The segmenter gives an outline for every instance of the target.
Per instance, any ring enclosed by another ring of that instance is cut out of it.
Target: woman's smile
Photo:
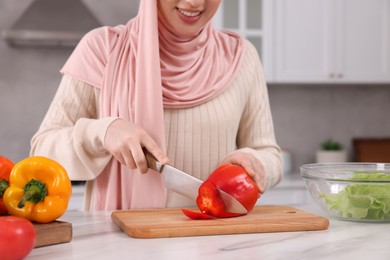
[[[158,0],[158,9],[160,22],[164,23],[170,32],[181,38],[191,38],[199,34],[200,32],[213,16],[217,10],[222,0]]]
[[[200,18],[200,16],[202,12],[198,11],[191,11],[185,10],[178,8],[175,9],[178,11],[179,17],[183,22],[188,23],[193,23],[197,22]]]
[[[193,12],[195,11],[189,11],[183,10],[179,8],[176,8],[182,15],[192,17],[199,16],[201,12],[199,11]]]

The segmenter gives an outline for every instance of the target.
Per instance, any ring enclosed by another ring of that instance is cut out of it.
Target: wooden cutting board
[[[60,221],[55,221],[50,223],[44,224],[34,223],[34,227],[37,235],[36,240],[35,246],[34,248],[64,243],[70,242],[72,239],[72,224],[68,222]]]
[[[182,213],[180,209],[129,210],[124,210],[114,211],[111,216],[114,223],[130,237],[141,238],[152,238],[194,236],[211,235],[236,234],[271,232],[303,231],[320,230],[328,229],[329,224],[329,219],[290,207],[284,206],[279,206],[265,205],[263,206],[256,206],[248,215],[232,218],[224,218],[208,220],[193,220],[188,218]]]

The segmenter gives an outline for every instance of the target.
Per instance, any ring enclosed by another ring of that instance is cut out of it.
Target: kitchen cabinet
[[[259,55],[261,61],[263,65],[266,78],[270,77],[272,65],[272,52],[268,51],[272,49],[272,9],[273,7],[272,0],[224,0],[213,19],[213,24],[216,29],[224,29],[235,32],[246,38],[248,40],[254,45]]]
[[[390,83],[390,0],[273,0],[274,28],[274,47],[270,50],[273,54],[273,67],[269,79],[277,83],[281,82],[298,83],[306,82],[323,83]]]
[[[237,33],[241,35],[246,38],[253,43],[257,50],[260,56],[262,56],[263,20],[263,0],[226,0],[221,2],[221,5],[214,19],[214,24],[216,28],[221,29],[226,29]]]

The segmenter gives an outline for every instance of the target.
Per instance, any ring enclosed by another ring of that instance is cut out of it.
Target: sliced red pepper
[[[191,219],[196,220],[205,220],[212,219],[213,217],[213,216],[200,212],[193,211],[185,209],[182,209],[182,211],[185,215]]]
[[[238,213],[227,212],[224,202],[220,197],[218,189],[220,189],[236,198],[247,210],[249,212],[252,210],[259,197],[259,191],[257,185],[245,170],[245,169],[239,166],[231,164],[224,164],[217,168],[202,184],[199,188],[196,202],[201,213],[192,211],[183,210],[183,213],[191,219],[209,219],[213,217],[222,218],[235,217],[243,215]]]
[[[223,200],[222,200],[216,187],[213,183],[209,181],[205,181],[199,188],[199,194],[196,201],[198,206],[202,213],[210,215],[221,218],[234,217],[241,215],[236,213],[227,212],[226,207]]]
[[[220,212],[225,212],[225,205],[223,201],[219,196],[218,192],[215,185],[212,182],[204,181],[200,187],[198,192],[198,196],[196,202],[198,206],[202,213],[208,214],[214,216],[218,216]]]

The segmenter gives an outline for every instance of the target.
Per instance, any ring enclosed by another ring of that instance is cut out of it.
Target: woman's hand
[[[226,157],[220,164],[227,163],[238,165],[244,168],[257,184],[260,194],[264,193],[265,189],[264,184],[264,168],[261,162],[253,155],[249,153],[241,152],[234,152]]]
[[[154,155],[157,160],[163,164],[168,164],[168,158],[165,153],[145,130],[138,126],[124,119],[117,119],[111,123],[107,130],[104,142],[105,149],[110,153],[121,163],[132,169],[138,168],[142,173],[146,173],[148,170],[147,162],[143,151],[143,147],[147,149],[150,153]]]

